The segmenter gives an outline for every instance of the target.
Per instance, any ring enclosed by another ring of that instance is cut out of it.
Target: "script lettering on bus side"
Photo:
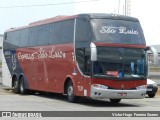
[[[120,27],[106,26],[102,26],[102,30],[101,28],[100,33],[115,34],[113,33],[125,34],[129,34],[134,35],[138,34],[138,31],[131,29],[127,29],[127,28],[122,26]]]
[[[18,52],[18,59],[21,59],[23,61],[25,59],[30,59],[31,60],[36,59],[40,59],[53,58],[51,59],[58,58],[65,58],[66,56],[67,55],[63,52],[59,50],[57,51],[55,51],[55,47],[53,47],[50,51],[46,51],[42,48],[39,49],[39,51],[29,54],[30,53],[25,53],[25,54],[21,52]]]

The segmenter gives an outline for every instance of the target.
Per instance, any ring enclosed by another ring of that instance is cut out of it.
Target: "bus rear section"
[[[69,101],[74,103],[77,99],[77,97],[84,97],[100,99],[103,98],[107,98],[115,103],[120,102],[121,99],[135,99],[144,98],[146,91],[147,65],[146,58],[146,45],[142,30],[138,19],[130,17],[105,14],[80,14],[73,16],[49,19],[49,21],[41,21],[38,23],[24,27],[10,30],[5,33],[3,50],[4,54],[4,69],[7,69],[3,76],[3,84],[13,87],[16,93],[24,94],[28,90],[33,90],[66,94]]]

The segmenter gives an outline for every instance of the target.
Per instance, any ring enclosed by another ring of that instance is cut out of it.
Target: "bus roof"
[[[91,13],[87,14],[81,14],[70,16],[62,15],[46,19],[33,22],[26,26],[21,27],[13,28],[8,29],[6,32],[14,31],[26,28],[29,28],[35,26],[44,25],[50,23],[61,21],[75,18],[79,18],[94,19],[112,19],[123,20],[134,21],[138,22],[138,19],[137,18],[121,15],[112,14],[98,13]]]
[[[85,17],[91,19],[114,19],[123,20],[134,21],[138,21],[138,19],[133,17],[126,16],[122,15],[112,14],[98,13],[91,13],[89,14],[79,14],[78,17]]]

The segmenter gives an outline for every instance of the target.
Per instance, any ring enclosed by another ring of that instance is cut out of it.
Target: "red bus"
[[[81,14],[70,16],[60,16],[52,18],[31,23],[27,26],[18,28],[13,28],[5,32],[3,44],[3,84],[8,86],[13,87],[15,93],[25,94],[29,90],[43,91],[66,94],[68,101],[73,102],[77,101],[77,97],[83,97],[100,99],[107,98],[112,102],[117,103],[122,99],[137,99],[145,97],[146,89],[147,70],[146,53],[147,49],[143,32],[138,19],[136,18],[118,15],[108,14],[98,14]]]

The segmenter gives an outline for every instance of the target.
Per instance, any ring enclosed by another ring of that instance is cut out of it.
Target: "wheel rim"
[[[16,80],[14,83],[14,89],[18,88],[18,82]]]
[[[71,85],[68,89],[68,96],[71,97],[73,96],[73,87]]]
[[[21,93],[23,93],[24,89],[23,85],[23,81],[21,81],[20,88]]]

